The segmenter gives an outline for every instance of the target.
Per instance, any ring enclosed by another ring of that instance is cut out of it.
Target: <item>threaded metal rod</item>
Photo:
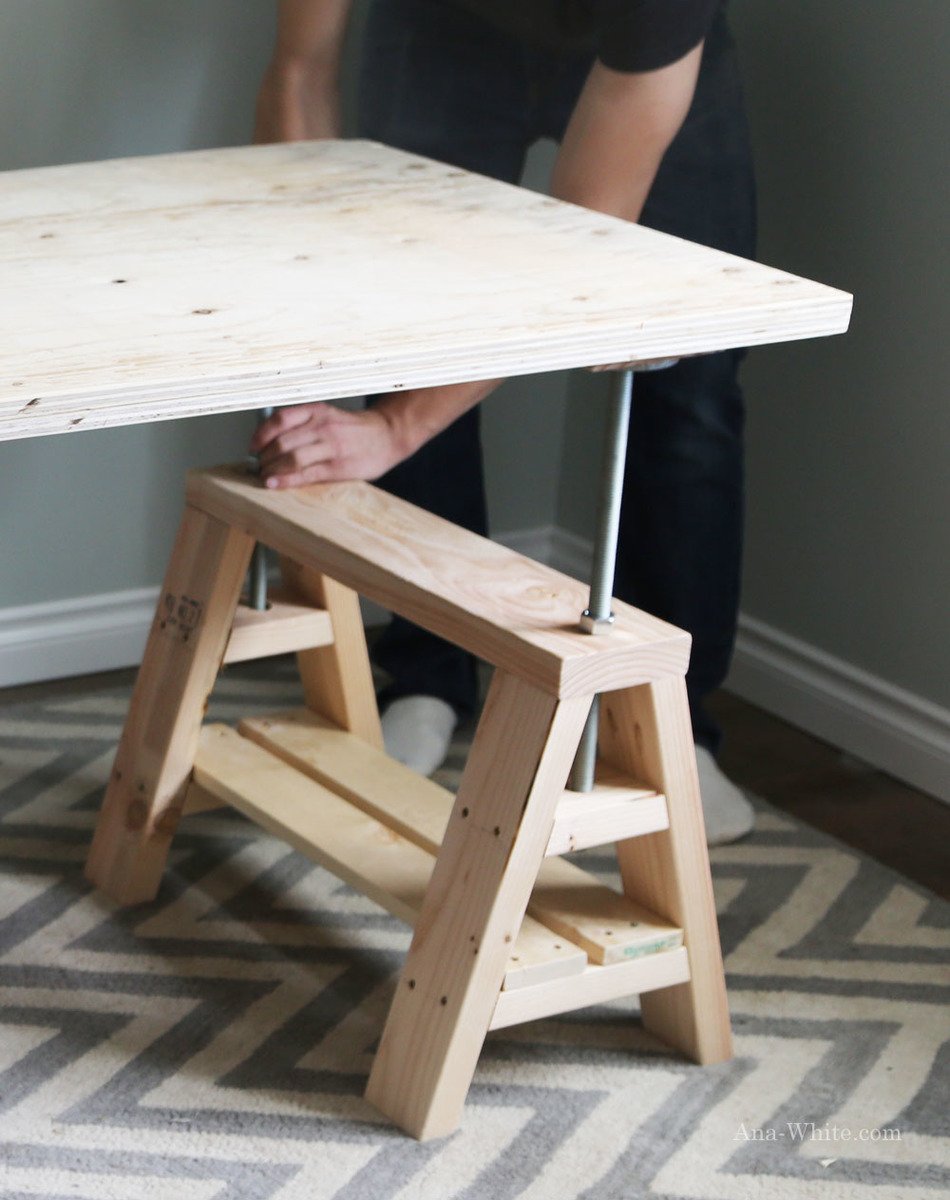
[[[248,590],[249,596],[249,606],[257,611],[265,611],[267,607],[267,555],[265,546],[257,542],[253,552],[250,566]],[[260,415],[261,421],[268,419],[274,411],[272,407],[262,409]]]
[[[605,620],[610,618],[616,558],[633,385],[633,371],[628,369],[618,373],[612,383],[605,440],[604,464],[595,540],[589,604],[588,610],[593,620]]]
[[[612,618],[611,603],[614,582],[621,504],[633,389],[633,369],[626,369],[615,374],[612,383],[605,436],[605,447],[594,549],[589,605],[582,618],[582,627],[592,634],[608,632]],[[599,705],[595,697],[581,740],[572,771],[570,785],[572,789],[582,793],[593,790],[597,743]]]

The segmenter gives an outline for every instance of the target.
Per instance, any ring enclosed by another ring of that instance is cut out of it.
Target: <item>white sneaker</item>
[[[709,750],[697,744],[696,755],[700,790],[708,845],[713,846],[725,844],[735,841],[751,832],[754,826],[755,814],[753,808],[740,789],[723,774]]]
[[[457,721],[455,710],[442,699],[425,695],[411,695],[396,699],[387,707],[381,717],[382,732],[386,751],[390,756],[424,776],[429,776],[441,766],[448,753]]]

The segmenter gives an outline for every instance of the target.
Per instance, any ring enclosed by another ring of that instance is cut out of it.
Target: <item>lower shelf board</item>
[[[453,794],[304,708],[242,720],[239,731],[291,766],[349,801],[428,853],[437,855],[454,801]],[[681,931],[605,885],[573,863],[550,856],[543,862],[528,910],[533,919],[582,948],[593,963],[604,964],[621,961],[654,948],[672,948],[682,943]],[[640,833],[667,828],[665,797],[626,784],[615,774],[608,778],[616,796],[622,787],[627,803],[646,803]],[[565,793],[566,820],[575,833],[581,826],[577,793]],[[597,829],[604,834],[602,800],[595,792],[591,813]],[[631,819],[625,814],[619,827],[609,842],[627,834]]]
[[[338,795],[293,768],[225,725],[208,725],[202,730],[194,773],[196,789],[202,798],[214,797],[229,804],[324,867],[411,926],[416,920],[435,861],[433,856]],[[513,945],[504,983],[507,990],[578,975],[588,963],[584,950],[528,917]]]
[[[451,794],[358,739],[305,711],[243,721],[240,733],[224,725],[208,725],[202,730],[191,793],[186,799],[186,810],[207,809],[215,800],[229,803],[398,917],[413,925],[419,912],[454,800]],[[623,980],[650,976],[661,969],[656,963],[682,947],[683,931],[649,912],[571,862],[555,857],[544,859],[518,938],[512,949],[503,986],[505,992],[549,985],[557,992],[572,979],[570,995],[595,995],[561,1006],[570,1008],[639,990]]]
[[[686,947],[679,947],[628,961],[605,966],[590,964],[579,974],[563,979],[500,993],[489,1028],[493,1030],[621,998],[687,982],[690,976]]]

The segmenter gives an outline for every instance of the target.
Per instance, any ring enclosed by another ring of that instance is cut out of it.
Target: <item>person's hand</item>
[[[314,483],[355,479],[374,480],[410,456],[473,407],[498,386],[499,380],[478,381],[405,390],[379,396],[372,407],[355,413],[324,402],[282,408],[260,425],[251,440],[250,451],[259,455],[263,479],[267,487],[285,488]]]
[[[396,426],[382,409],[372,408],[352,413],[323,401],[280,409],[258,427],[251,441],[251,452],[259,454],[264,484],[270,488],[289,488],[313,483],[356,479],[375,480],[409,455]]]

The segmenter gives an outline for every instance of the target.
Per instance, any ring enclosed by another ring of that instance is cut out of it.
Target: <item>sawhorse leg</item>
[[[379,749],[384,747],[358,595],[327,575],[282,557],[281,569],[284,582],[291,591],[303,600],[329,612],[333,629],[333,644],[300,651],[297,657],[307,708]]]
[[[497,669],[489,693],[369,1079],[366,1098],[401,1127],[421,1139],[449,1134],[456,1128],[502,984],[512,941],[517,936],[550,836],[554,817],[590,706],[590,697],[561,701]]]
[[[156,895],[193,766],[203,712],[223,657],[254,542],[249,535],[194,508],[186,507],[165,579],[87,863],[86,876],[113,899],[125,904],[147,901]]]
[[[635,776],[667,796],[669,829],[616,843],[625,894],[681,927],[689,956],[691,978],[688,982],[646,993],[640,998],[644,1027],[701,1065],[728,1060],[733,1053],[722,961],[685,682],[682,677],[676,676],[601,696],[600,749],[605,761]]]

